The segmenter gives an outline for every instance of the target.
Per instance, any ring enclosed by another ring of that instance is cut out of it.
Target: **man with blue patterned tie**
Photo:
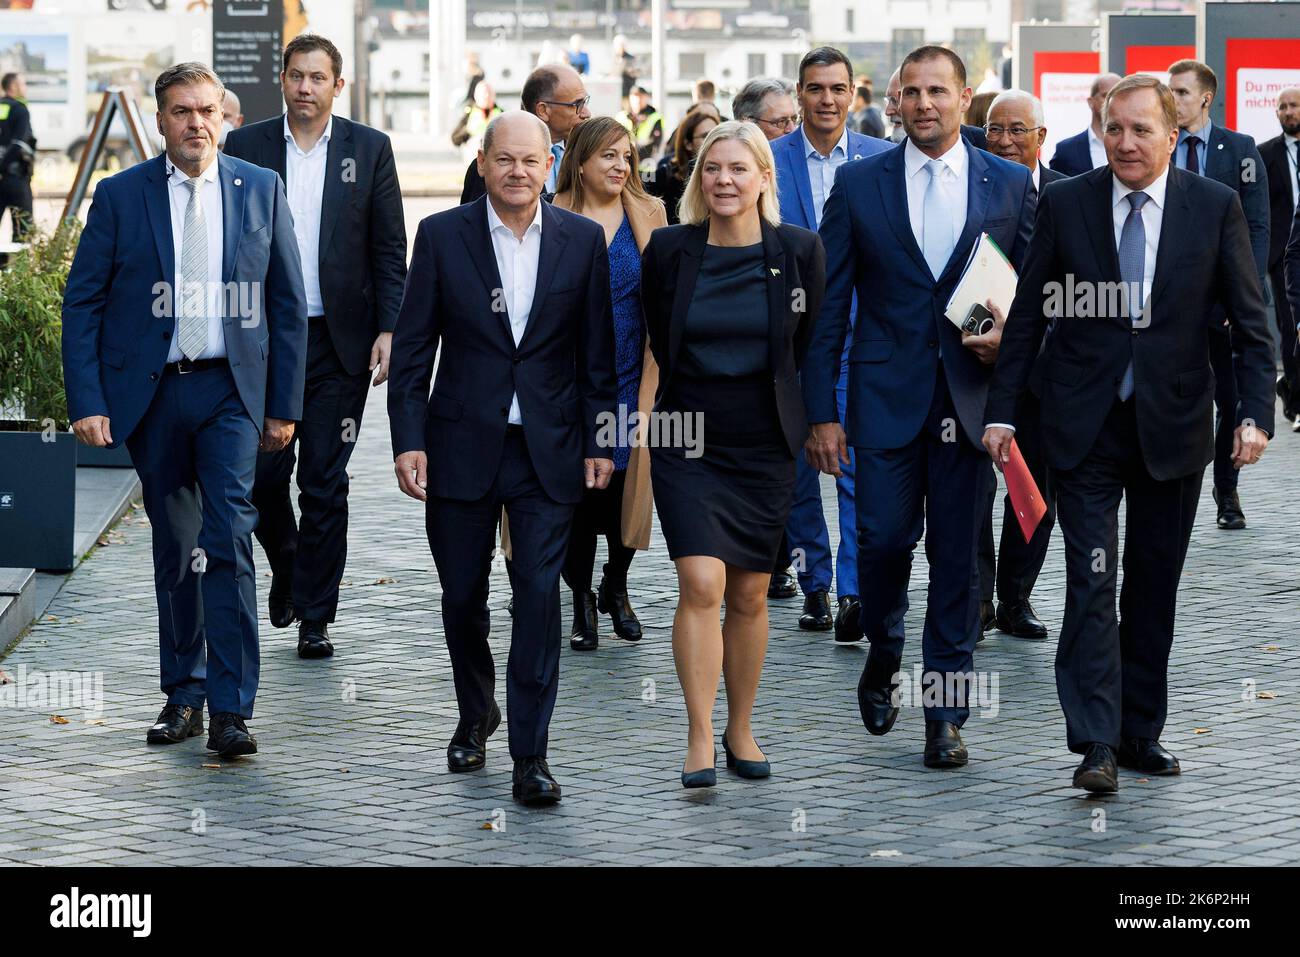
[[[1037,363],[1041,369],[1041,443],[1057,497],[1057,520],[1066,547],[1067,595],[1056,660],[1056,676],[1070,750],[1083,756],[1073,786],[1104,794],[1118,790],[1117,764],[1150,775],[1179,773],[1179,761],[1159,744],[1167,712],[1167,670],[1180,577],[1195,517],[1204,467],[1214,456],[1209,326],[1216,302],[1226,307],[1244,420],[1235,430],[1233,460],[1237,468],[1258,461],[1273,430],[1273,349],[1246,220],[1236,193],[1227,186],[1171,166],[1178,130],[1173,94],[1151,75],[1133,75],[1116,84],[1105,101],[1102,129],[1110,165],[1054,184],[1039,199],[1038,218],[1006,325],[987,405],[984,444],[997,464],[1006,464],[1021,402]],[[1120,500],[1126,503],[1122,586],[1116,615]],[[1039,357],[1050,316],[1054,327]]]
[[[566,142],[576,125],[590,117],[590,99],[580,74],[571,67],[563,64],[542,65],[529,74],[521,92],[521,105],[524,110],[538,116],[547,126],[551,139],[550,153],[554,159],[543,190],[547,199],[555,193],[558,173]],[[459,204],[470,203],[486,193],[483,177],[478,172],[476,159],[468,165]]]
[[[1266,167],[1252,138],[1210,122],[1209,110],[1218,87],[1216,75],[1206,64],[1189,59],[1177,61],[1170,66],[1169,87],[1175,100],[1179,125],[1178,140],[1172,160],[1175,167],[1216,180],[1237,192],[1249,229],[1249,244],[1262,285],[1267,282],[1270,220],[1269,195]],[[1224,310],[1218,308],[1211,317],[1211,363],[1216,381],[1215,401],[1217,416],[1212,493],[1218,509],[1217,522],[1220,529],[1241,529],[1247,525],[1238,494],[1239,472],[1233,461],[1234,432],[1241,421],[1239,394],[1232,361],[1233,352]]]
[[[943,313],[978,237],[986,232],[1018,268],[1027,245],[1036,204],[1029,170],[974,147],[962,136],[960,120],[972,97],[961,58],[941,46],[923,46],[907,55],[900,69],[900,110],[909,137],[903,144],[839,169],[819,227],[827,257],[825,300],[802,371],[802,386],[812,432],[806,448],[810,464],[837,475],[853,446],[861,621],[871,645],[857,693],[863,722],[872,735],[887,734],[897,718],[903,634],[889,624],[908,586],[913,550],[925,530],[930,583],[922,641],[927,766],[949,768],[968,763],[959,729],[969,715],[969,679],[973,677],[973,652],[980,633],[976,548],[991,472],[979,446],[986,393],[1002,325],[980,337],[962,333]],[[854,293],[858,308],[850,348],[845,423],[841,427],[834,398]]]

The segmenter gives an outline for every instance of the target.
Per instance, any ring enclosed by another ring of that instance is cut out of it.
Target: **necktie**
[[[1137,191],[1126,195],[1131,207],[1122,228],[1118,254],[1121,276],[1126,294],[1130,321],[1136,318],[1142,310],[1145,291],[1143,287],[1146,254],[1145,231],[1141,210],[1150,197],[1145,192]],[[1134,366],[1131,358],[1119,387],[1118,395],[1122,402],[1128,399],[1134,394]]]
[[[932,159],[926,165],[930,178],[923,200],[923,253],[932,274],[938,280],[953,250],[951,211],[947,207],[940,183],[944,165],[940,160]]]
[[[556,192],[558,187],[558,175],[565,148],[563,143],[552,144],[551,151],[554,161],[550,170],[545,187],[547,192],[552,193]]]
[[[199,192],[203,182],[197,177],[185,181],[191,192],[184,215],[181,267],[181,303],[178,324],[178,345],[185,358],[193,359],[207,347],[208,321],[206,314],[206,286],[208,278],[208,261],[207,234]]]
[[[1190,172],[1200,175],[1199,158],[1197,148],[1201,142],[1200,138],[1194,135],[1190,135],[1185,141],[1187,149],[1185,167]]]
[[[1297,192],[1300,192],[1300,140],[1296,140],[1294,144],[1296,148],[1295,165],[1295,174]]]

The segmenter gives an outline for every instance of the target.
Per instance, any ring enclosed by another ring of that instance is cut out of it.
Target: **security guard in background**
[[[10,212],[13,224],[13,238],[15,242],[21,242],[31,225],[33,214],[33,196],[31,186],[35,156],[36,141],[31,128],[30,113],[26,104],[26,85],[22,75],[10,72],[0,78],[0,159],[0,215],[7,208]]]

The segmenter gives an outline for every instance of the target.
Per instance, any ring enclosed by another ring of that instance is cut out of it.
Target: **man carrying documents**
[[[1150,775],[1179,773],[1179,761],[1159,743],[1167,712],[1167,677],[1178,585],[1192,530],[1204,468],[1212,459],[1214,377],[1210,367],[1211,312],[1219,302],[1228,314],[1243,421],[1235,435],[1234,462],[1238,468],[1258,460],[1273,430],[1273,360],[1261,285],[1251,253],[1247,223],[1235,191],[1213,180],[1169,166],[1178,131],[1171,90],[1152,77],[1134,74],[1112,87],[1103,106],[1103,138],[1109,164],[1046,189],[988,395],[984,443],[996,462],[1008,463],[1018,404],[1036,363],[1041,363],[1041,444],[1057,498],[1057,518],[1066,547],[1067,591],[1055,672],[1070,750],[1083,756],[1072,783],[1093,793],[1117,791],[1117,764]],[[1127,503],[1122,587],[1116,616],[1120,500]],[[1049,316],[1057,317],[1045,351],[1038,355]]]
[[[1028,169],[967,146],[960,137],[960,118],[971,98],[963,63],[952,51],[929,45],[909,53],[901,66],[901,116],[908,138],[893,150],[843,165],[827,201],[820,230],[827,253],[827,289],[802,372],[802,387],[812,431],[805,450],[811,465],[835,475],[853,445],[857,467],[856,525],[859,538],[859,584],[864,630],[871,643],[858,693],[863,722],[873,735],[887,734],[898,715],[897,683],[904,646],[900,628],[889,636],[885,620],[907,588],[914,548],[925,530],[930,581],[922,642],[927,767],[957,767],[969,760],[959,732],[969,713],[968,682],[974,677],[972,656],[979,634],[976,544],[992,473],[980,449],[987,386],[1001,336],[1001,308],[988,309],[995,327],[981,336],[962,332],[945,314],[977,240],[986,233],[1017,267],[1024,256],[1033,220],[1035,195]],[[846,427],[838,425],[835,385],[853,291],[859,307],[850,351]],[[953,304],[963,319],[978,301],[986,306],[993,290],[979,289],[970,302]]]

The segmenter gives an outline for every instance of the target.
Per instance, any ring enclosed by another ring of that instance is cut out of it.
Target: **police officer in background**
[[[36,142],[31,128],[30,113],[26,104],[26,85],[22,75],[10,72],[0,78],[0,153],[0,216],[6,208],[11,213],[13,241],[21,242],[30,227],[33,215],[33,199],[31,183],[34,166]]]

